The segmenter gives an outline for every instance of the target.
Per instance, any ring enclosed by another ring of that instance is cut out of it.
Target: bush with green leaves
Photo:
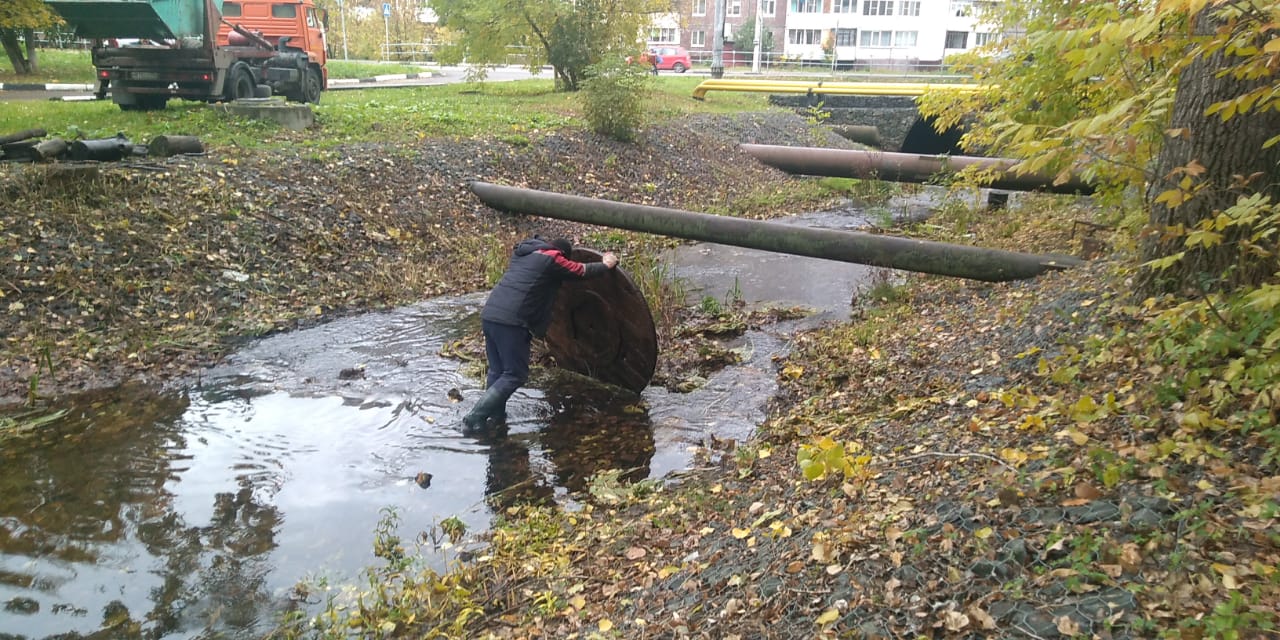
[[[644,119],[643,102],[650,78],[649,69],[646,65],[627,64],[622,58],[612,58],[588,68],[588,76],[581,93],[584,113],[591,130],[620,141],[628,142],[634,140]]]

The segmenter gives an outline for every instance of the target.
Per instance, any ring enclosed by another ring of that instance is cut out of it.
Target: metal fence
[[[760,67],[762,72],[793,72],[802,73],[835,72],[870,73],[878,75],[891,74],[933,74],[944,73],[950,70],[949,66],[937,61],[924,61],[905,59],[866,60],[804,59],[775,52],[761,52]],[[726,70],[737,71],[750,70],[753,65],[753,51],[726,50],[722,52],[722,64]],[[713,52],[704,50],[690,51],[691,61],[696,65],[709,67],[713,60]]]
[[[33,33],[36,46],[43,49],[60,49],[87,50],[92,48],[92,40],[76,38],[71,30],[51,29],[44,31],[37,31]]]
[[[415,43],[385,43],[381,46],[380,56],[383,61],[415,63],[435,62],[436,45],[431,42],[417,42]]]

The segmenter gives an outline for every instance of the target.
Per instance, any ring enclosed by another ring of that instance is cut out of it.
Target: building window
[[[728,4],[726,16],[735,17],[741,16],[742,12],[742,4],[741,0],[730,0]]]
[[[920,0],[904,0],[900,2],[899,9],[899,15],[904,16],[920,16]]]
[[[974,33],[975,41],[975,46],[982,46],[999,41],[994,33]]]
[[[693,47],[705,47],[705,31],[699,30],[691,31],[690,38],[691,38],[690,43]]]
[[[913,47],[917,45],[918,33],[917,31],[898,31],[894,33],[894,47]]]
[[[791,13],[822,13],[822,0],[791,0],[790,9]]]
[[[692,15],[697,16],[705,16],[707,9],[707,0],[693,0]]]
[[[856,45],[856,29],[846,28],[838,28],[836,36],[835,45],[838,47],[851,47]]]
[[[822,30],[818,29],[787,29],[788,43],[794,45],[820,45],[822,38]]]
[[[960,31],[946,31],[945,42],[944,48],[949,49],[966,49],[968,32]]]
[[[676,28],[654,28],[650,32],[649,42],[661,44],[678,44],[680,40]]]
[[[857,4],[857,0],[833,0],[832,9],[833,13],[856,13]]]
[[[865,47],[882,47],[886,48],[892,46],[893,31],[864,31],[861,32],[860,41],[860,46]]]
[[[893,0],[864,0],[863,7],[863,14],[868,16],[879,15],[883,15],[887,16],[893,14]]]
[[[949,12],[956,17],[964,17],[972,15],[972,0],[950,0]]]
[[[761,12],[763,16],[773,17],[776,13],[776,0],[760,0]]]

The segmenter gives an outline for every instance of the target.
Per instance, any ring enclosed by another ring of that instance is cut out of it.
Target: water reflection
[[[143,387],[127,387],[74,398],[66,417],[48,428],[5,443],[0,453],[6,469],[22,469],[23,474],[0,473],[0,602],[6,603],[6,615],[0,623],[0,632],[41,637],[48,634],[113,629],[120,634],[145,628],[155,635],[186,634],[219,617],[227,629],[248,629],[258,623],[253,604],[269,600],[263,586],[272,566],[266,560],[275,545],[273,535],[281,516],[275,507],[257,497],[248,481],[213,494],[206,506],[207,518],[196,519],[178,510],[173,481],[184,473],[191,457],[182,453],[190,445],[179,420],[192,404],[184,393],[162,394]]]

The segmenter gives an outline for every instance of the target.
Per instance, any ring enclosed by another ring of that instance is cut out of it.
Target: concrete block
[[[291,130],[300,131],[315,123],[314,113],[308,103],[289,103],[279,96],[270,98],[254,98],[237,100],[232,102],[215,104],[214,108],[231,115],[275,122]]]

